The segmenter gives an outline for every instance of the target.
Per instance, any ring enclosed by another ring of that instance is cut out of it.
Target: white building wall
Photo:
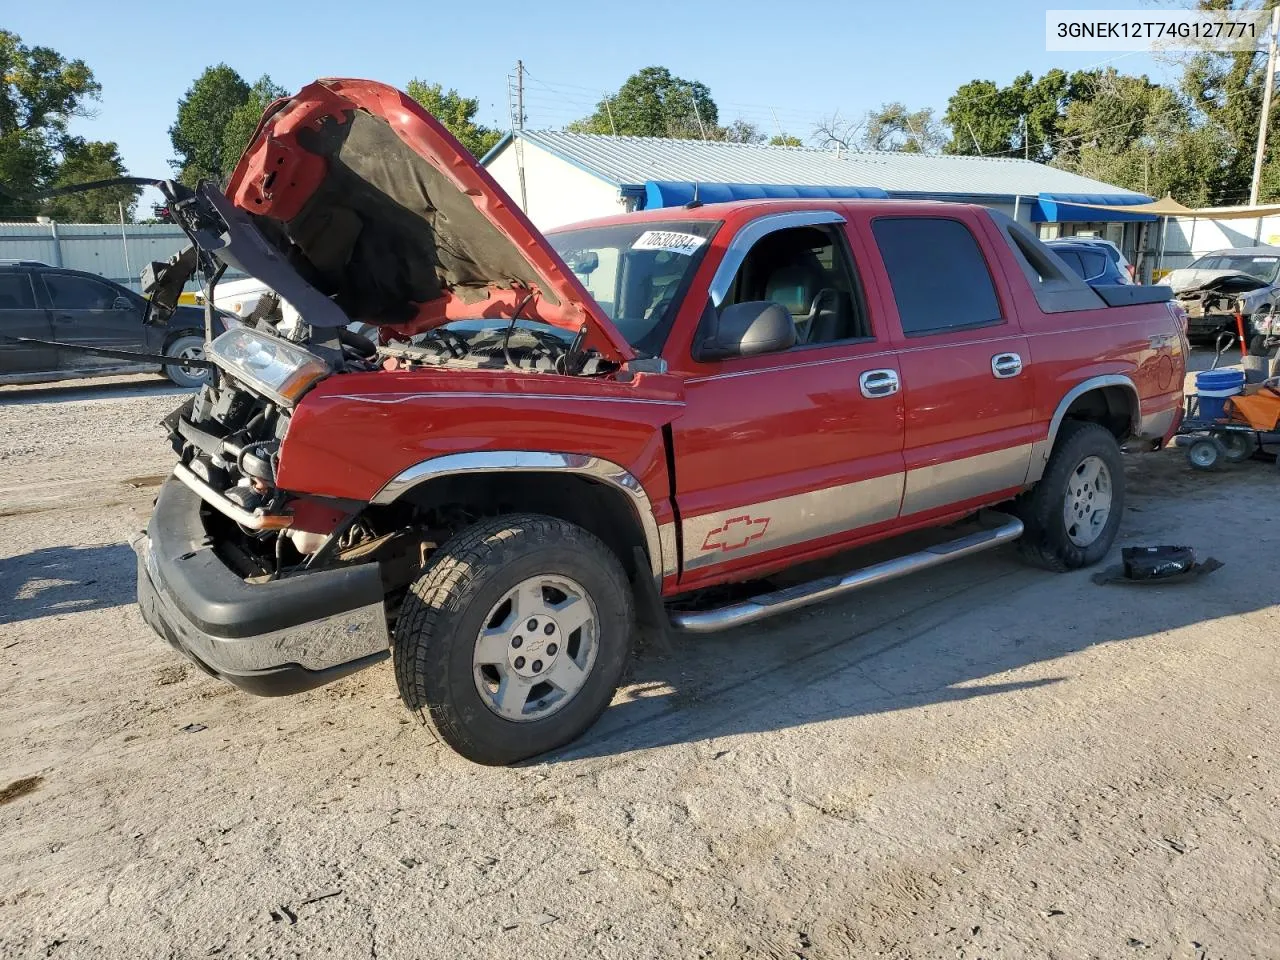
[[[624,211],[618,188],[588,173],[533,144],[525,142],[522,147],[525,176],[527,207],[525,212],[539,229],[546,230],[578,221],[616,214]],[[516,145],[510,143],[488,163],[486,169],[519,206],[521,197]]]

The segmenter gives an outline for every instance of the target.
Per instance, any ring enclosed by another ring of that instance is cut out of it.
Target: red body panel
[[[681,545],[680,571],[663,582],[664,595],[746,578],[921,526],[943,523],[1021,490],[1035,445],[1042,445],[1063,397],[1090,377],[1121,374],[1140,391],[1142,416],[1151,418],[1180,409],[1185,356],[1175,319],[1163,303],[1044,315],[1009,248],[982,207],[893,201],[750,201],[680,210],[677,216],[721,221],[662,351],[670,372],[623,379],[457,370],[344,374],[321,382],[297,407],[282,450],[278,482],[285,489],[365,501],[402,470],[428,458],[466,451],[539,450],[603,457],[629,470],[644,486],[659,524],[677,522]],[[740,228],[763,214],[816,208],[842,212],[867,302],[875,340],[809,347],[749,358],[699,363],[690,351],[714,271]],[[921,338],[905,338],[869,226],[875,216],[916,214],[963,219],[985,251],[1006,321],[1000,325]],[[898,371],[903,388],[895,397],[870,399],[859,393],[858,374],[873,369]],[[993,378],[992,357],[1005,352],[1019,354],[1025,369],[1010,380]],[[969,458],[995,466],[976,480],[955,465]],[[658,210],[599,222],[669,219],[676,211]],[[669,475],[663,427],[670,425],[674,476]],[[848,524],[830,521],[831,512],[846,512]]]

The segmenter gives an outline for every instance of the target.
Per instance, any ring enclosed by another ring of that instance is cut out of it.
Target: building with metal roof
[[[1101,213],[1078,204],[1131,205],[1151,202],[1151,197],[1026,159],[854,151],[693,140],[583,134],[560,131],[523,130],[505,136],[481,162],[541,229],[629,210],[681,205],[692,198],[695,184],[702,202],[752,197],[885,197],[973,202],[998,208],[1026,224],[1038,224],[1042,237],[1083,234],[1102,236],[1132,251],[1141,248],[1140,223],[1158,218],[1132,212]]]

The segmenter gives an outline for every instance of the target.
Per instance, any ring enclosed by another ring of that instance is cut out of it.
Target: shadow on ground
[[[628,700],[616,702],[581,740],[540,760],[555,762],[790,728],[860,715],[933,706],[1067,682],[1102,660],[1059,660],[1084,649],[1142,638],[1273,606],[1277,594],[1259,560],[1280,547],[1280,516],[1251,515],[1247,538],[1223,528],[1221,507],[1256,497],[1262,502],[1273,488],[1274,466],[1250,463],[1209,483],[1189,473],[1173,452],[1154,455],[1164,461],[1159,475],[1140,477],[1117,546],[1188,542],[1225,563],[1225,569],[1185,584],[1150,587],[1093,584],[1091,575],[1106,566],[1067,574],[1051,574],[1024,566],[1011,546],[752,627],[706,636],[679,636],[647,645],[633,664]],[[853,553],[839,563],[847,569],[866,563]],[[1183,481],[1213,495],[1199,502]],[[1216,495],[1232,488],[1230,502]]]
[[[0,560],[0,626],[47,616],[96,610],[133,602],[135,567],[133,551],[123,543],[78,547],[51,547]]]

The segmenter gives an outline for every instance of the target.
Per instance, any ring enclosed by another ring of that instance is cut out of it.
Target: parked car
[[[141,372],[161,372],[180,387],[196,387],[205,381],[208,370],[182,362],[204,356],[204,310],[192,307],[179,307],[166,327],[144,324],[146,301],[135,292],[95,274],[45,265],[34,261],[0,262],[0,335],[46,341],[42,343],[17,343],[0,340],[0,384],[30,383]],[[168,364],[99,355],[77,350],[75,345],[172,357]],[[216,333],[225,329],[219,322]]]
[[[167,420],[178,461],[136,546],[141,613],[158,633],[208,672],[259,695],[296,693],[392,656],[400,696],[456,750],[479,763],[509,763],[564,745],[588,728],[612,700],[639,621],[694,633],[742,625],[1017,539],[1026,558],[1053,571],[1085,567],[1107,556],[1122,520],[1125,491],[1121,444],[1165,443],[1180,423],[1186,342],[1167,287],[1090,287],[1025,229],[986,207],[933,202],[772,200],[656,209],[541,233],[439,123],[401,92],[364,80],[314,82],[265,118],[226,189],[170,187],[176,218],[209,256],[233,258],[299,310],[310,336],[286,342],[268,324],[230,330],[207,348],[218,373]],[[837,577],[773,590],[758,581],[806,561],[969,517],[975,526],[937,545]],[[355,317],[382,328],[384,345],[362,344],[344,329]]]
[[[1129,275],[1119,263],[1111,258],[1102,243],[1091,243],[1068,240],[1055,240],[1047,244],[1074,272],[1088,283],[1098,285],[1125,285],[1133,282]]]
[[[1081,244],[1101,250],[1123,275],[1128,278],[1125,282],[1130,283],[1137,283],[1136,271],[1134,265],[1129,262],[1115,243],[1102,238],[1077,236],[1046,241],[1049,246],[1054,247],[1060,244]]]
[[[1189,266],[1172,271],[1165,280],[1188,315],[1189,333],[1193,339],[1212,339],[1224,332],[1238,334],[1235,312],[1239,306],[1250,352],[1261,353],[1266,349],[1266,341],[1271,332],[1272,314],[1280,299],[1280,247],[1264,246],[1226,249],[1212,252],[1193,261]]]

